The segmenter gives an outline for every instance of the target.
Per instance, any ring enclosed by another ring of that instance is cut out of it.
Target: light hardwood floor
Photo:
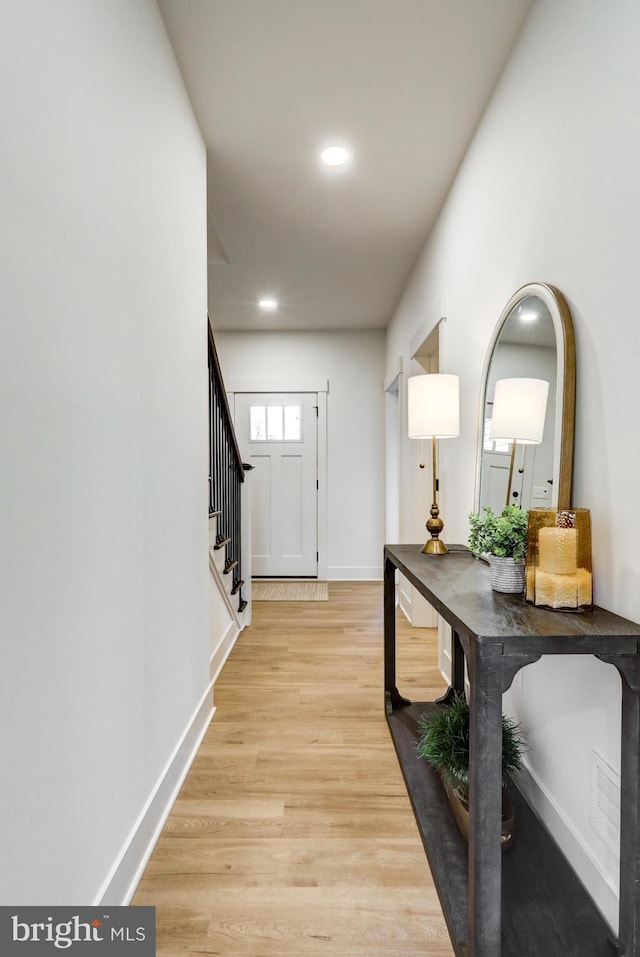
[[[328,602],[255,602],[252,625],[242,633],[215,687],[216,713],[132,902],[157,906],[157,957],[180,955],[220,955],[234,957],[450,957],[453,953],[384,716],[382,682],[382,583],[330,583]],[[444,689],[436,664],[436,632],[411,629],[398,612],[398,687],[410,697],[433,697]]]

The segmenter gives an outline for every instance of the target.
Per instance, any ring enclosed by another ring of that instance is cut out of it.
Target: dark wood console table
[[[386,545],[385,550],[384,615],[385,706],[389,726],[457,957],[640,957],[640,757],[640,625],[598,608],[583,614],[559,613],[532,607],[520,596],[497,594],[490,589],[488,567],[475,559],[461,546],[453,546],[446,556],[424,556],[419,545]],[[561,852],[518,791],[512,788],[516,817],[516,836],[513,849],[501,852],[501,731],[502,695],[521,668],[548,654],[594,655],[618,669],[622,679],[620,926],[617,940],[611,940],[611,931]],[[446,696],[438,702],[410,703],[396,687],[395,624],[395,569],[400,571],[452,627],[453,684],[448,693],[464,690],[464,659],[470,683],[470,834],[468,849],[458,832],[440,781],[430,765],[416,755],[419,717],[446,705]]]

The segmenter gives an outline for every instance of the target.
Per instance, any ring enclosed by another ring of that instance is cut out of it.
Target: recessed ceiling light
[[[344,165],[350,159],[349,152],[343,146],[329,146],[322,151],[321,156],[322,161],[327,165],[332,167]]]
[[[258,304],[260,308],[266,311],[274,311],[278,306],[278,301],[270,297],[266,297],[259,300]]]

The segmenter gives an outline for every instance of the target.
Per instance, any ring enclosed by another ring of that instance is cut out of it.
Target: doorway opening
[[[272,390],[261,382],[254,391],[246,384],[232,394],[235,428],[243,459],[253,467],[249,477],[252,579],[326,579],[326,402],[327,382],[307,383],[297,382],[297,388]]]

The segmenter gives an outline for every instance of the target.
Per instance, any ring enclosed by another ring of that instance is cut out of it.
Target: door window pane
[[[250,406],[250,441],[279,441],[300,442],[302,438],[302,410],[301,405]]]
[[[281,441],[283,438],[283,423],[282,406],[267,406],[267,439],[271,441]]]
[[[301,408],[297,405],[288,405],[284,407],[284,439],[290,441],[300,441],[301,437]]]
[[[266,436],[266,410],[264,406],[251,406],[250,411],[250,437],[251,441],[265,440]]]

